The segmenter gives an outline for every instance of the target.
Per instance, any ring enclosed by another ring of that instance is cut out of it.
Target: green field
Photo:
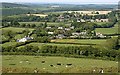
[[[110,28],[96,28],[96,30],[94,30],[98,33],[107,34],[114,34],[118,33],[118,26],[117,23],[114,27]]]
[[[27,71],[28,72],[33,73],[35,68],[36,68],[40,71],[38,72],[51,72],[56,73],[61,72],[59,73],[64,72],[84,72],[84,71],[89,73],[93,71],[91,70],[94,70],[95,69],[97,73],[99,69],[102,68],[104,69],[104,73],[105,71],[106,73],[110,71],[113,72],[117,72],[117,70],[118,62],[114,61],[100,60],[93,59],[77,58],[73,58],[61,57],[57,57],[41,56],[28,56],[20,55],[22,56],[16,55],[17,56],[13,55],[5,55],[3,56],[2,57],[2,62],[3,72],[6,72],[6,68],[10,69],[10,70],[14,70],[12,72],[23,72]],[[73,64],[70,66],[66,66],[66,64]],[[57,63],[59,63],[62,65],[57,65]],[[45,61],[45,63],[42,63],[42,61]],[[53,65],[52,67],[49,65]],[[16,70],[13,69],[18,69]]]
[[[61,23],[51,22],[47,22],[47,25],[50,26],[54,26],[65,25],[63,24],[65,23]],[[41,23],[45,24],[44,23],[46,22],[18,22],[21,24],[34,24],[39,25]],[[66,25],[70,25],[71,24],[64,24]]]
[[[29,28],[23,28],[11,27],[7,27],[5,28],[1,28],[0,31],[10,30],[14,32],[22,32],[22,31],[27,29],[28,30],[33,31],[35,29]]]
[[[14,46],[18,43],[16,42],[7,42],[3,44],[1,44],[3,47]]]
[[[106,42],[106,40],[104,39],[57,39],[55,40],[50,41],[53,42],[58,42],[71,43],[75,43],[88,44],[101,44]]]

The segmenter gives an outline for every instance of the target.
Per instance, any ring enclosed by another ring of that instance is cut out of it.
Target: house
[[[25,42],[29,40],[33,40],[33,37],[28,37],[30,36],[26,37],[26,35],[24,38],[16,40],[18,41],[16,42]]]
[[[75,38],[79,36],[73,35],[75,36],[70,36],[70,38]]]
[[[53,32],[49,32],[47,33],[53,35],[55,33]]]
[[[69,27],[72,29],[74,29],[74,26],[71,26],[73,27]]]
[[[88,34],[86,33],[88,32],[82,32],[79,34],[84,35]]]
[[[83,19],[79,20],[82,22],[87,22]]]
[[[60,22],[65,20],[64,19],[64,18],[61,14],[58,18],[58,19]]]
[[[66,31],[72,30],[69,28],[65,28]]]
[[[109,22],[109,19],[98,19],[94,20],[97,22]]]
[[[79,33],[75,32],[71,34],[74,36],[74,35],[78,36],[81,34]]]
[[[91,19],[90,22],[95,22],[95,20]]]
[[[58,29],[63,29],[63,27],[58,27]]]
[[[56,37],[56,38],[61,39],[65,38],[66,37],[62,34],[58,34]]]
[[[105,38],[107,36],[104,36],[104,35],[100,33],[96,33],[96,36],[101,38]]]
[[[51,27],[46,27],[47,29],[51,29]]]

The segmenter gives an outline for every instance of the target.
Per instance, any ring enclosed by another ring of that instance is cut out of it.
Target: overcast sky
[[[118,4],[118,3],[120,0],[0,0],[0,2],[21,2],[34,3],[67,3],[65,4],[70,3],[72,3],[75,4],[73,3],[78,4]]]

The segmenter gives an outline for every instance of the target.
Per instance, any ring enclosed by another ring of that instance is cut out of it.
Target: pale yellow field
[[[99,15],[94,13],[99,12],[99,14],[107,14],[111,12],[112,11],[67,11],[70,13],[74,12],[78,12],[78,13],[82,14],[95,15]]]
[[[43,17],[49,16],[45,14],[27,14],[29,16],[31,15]]]

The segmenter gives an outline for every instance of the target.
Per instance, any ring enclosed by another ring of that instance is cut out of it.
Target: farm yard
[[[21,72],[26,73],[24,72],[32,73],[35,71],[33,70],[38,70],[38,72],[42,73],[40,72],[47,73],[45,72],[52,73],[75,73],[73,72],[78,73],[83,73],[87,72],[88,73],[92,73],[94,69],[95,71],[93,72],[98,73],[100,68],[103,68],[105,73],[109,72],[116,73],[118,68],[117,65],[118,67],[118,62],[114,61],[101,60],[93,59],[77,58],[72,58],[62,57],[58,57],[50,56],[52,57],[44,56],[27,56],[21,55],[23,56],[15,55],[5,55],[7,56],[2,56],[3,64],[2,63],[3,67],[3,72],[9,71],[10,74],[10,72],[17,73]]]

